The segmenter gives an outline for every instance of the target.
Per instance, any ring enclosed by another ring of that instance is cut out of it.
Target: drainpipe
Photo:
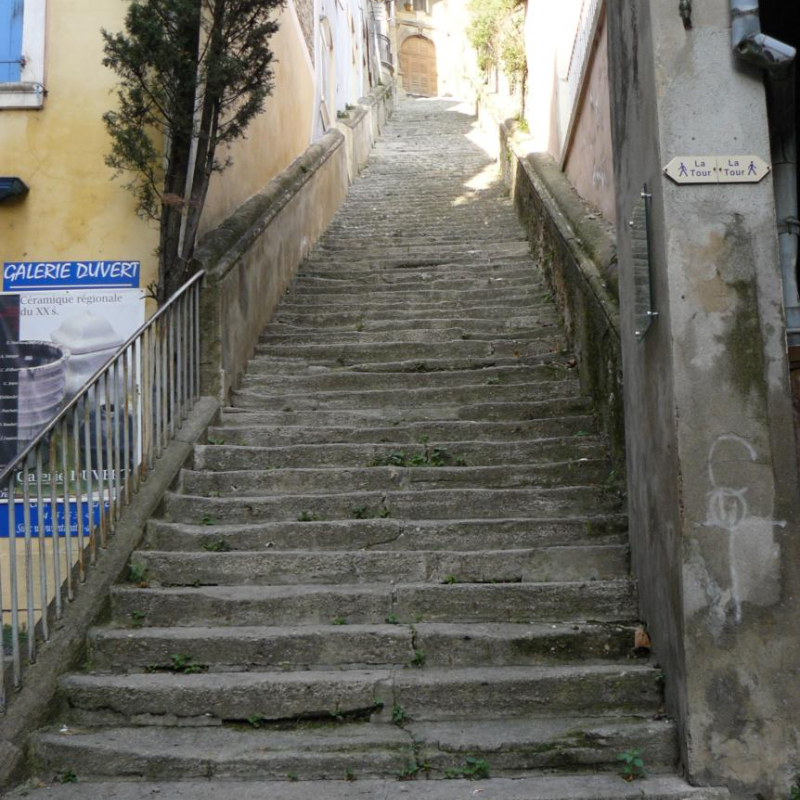
[[[800,295],[798,291],[797,267],[800,226],[798,219],[796,98],[795,89],[795,48],[766,35],[761,31],[758,0],[731,0],[732,22],[732,45],[735,56],[766,70],[771,153],[779,239],[780,265],[783,278],[783,289],[789,347],[800,344]]]

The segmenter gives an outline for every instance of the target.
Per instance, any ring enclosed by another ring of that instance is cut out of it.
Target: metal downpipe
[[[780,266],[782,271],[784,304],[787,321],[788,346],[800,345],[800,297],[797,274],[800,226],[798,220],[797,155],[797,138],[795,76],[796,49],[761,32],[759,0],[731,0],[732,26],[732,49],[737,57],[766,71],[771,154],[779,240]]]

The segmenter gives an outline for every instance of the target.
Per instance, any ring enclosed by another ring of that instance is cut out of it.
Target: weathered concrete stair
[[[464,137],[473,123],[449,101],[405,103],[323,240],[306,262],[264,335],[240,388],[147,529],[143,547],[131,558],[130,580],[112,588],[109,619],[89,632],[87,670],[61,679],[63,702],[55,726],[37,733],[30,748],[38,777],[78,776],[79,784],[40,789],[36,797],[161,798],[420,798],[457,800],[475,791],[463,781],[480,778],[483,800],[723,799],[724,792],[689,787],[678,776],[675,726],[659,717],[662,674],[645,660],[632,658],[637,593],[628,573],[625,509],[549,296],[488,158]],[[641,750],[651,777],[629,785],[619,777],[618,753]]]

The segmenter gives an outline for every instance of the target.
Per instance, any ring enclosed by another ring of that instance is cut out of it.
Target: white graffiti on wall
[[[711,489],[708,493],[707,515],[704,526],[723,529],[728,532],[729,538],[730,592],[734,618],[738,624],[742,619],[742,591],[739,567],[740,556],[736,553],[737,541],[747,534],[752,534],[778,527],[786,527],[786,521],[779,522],[751,516],[747,495],[748,486],[732,487],[719,485],[715,471],[717,449],[724,444],[729,444],[744,451],[745,459],[755,464],[757,457],[757,452],[750,442],[738,435],[726,434],[719,437],[711,446],[708,456],[708,475]],[[772,552],[774,543],[770,542],[767,549]],[[774,563],[774,557],[767,560]]]

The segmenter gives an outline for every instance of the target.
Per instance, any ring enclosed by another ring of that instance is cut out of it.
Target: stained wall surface
[[[616,209],[610,111],[606,15],[603,11],[596,34],[584,86],[575,115],[572,133],[566,144],[564,170],[571,183],[582,197],[597,207],[609,222],[616,223]]]
[[[630,522],[634,571],[639,580],[642,612],[653,636],[657,660],[665,668],[668,711],[678,719],[686,770],[693,783],[727,785],[735,798],[787,797],[800,755],[800,695],[797,691],[800,618],[800,512],[772,183],[769,177],[757,184],[676,185],[661,170],[674,156],[752,154],[769,160],[769,141],[762,74],[736,60],[730,50],[730,5],[724,0],[695,4],[692,27],[686,30],[674,4],[626,0],[609,5],[609,51],[618,220],[627,220],[645,185],[652,195],[651,270],[657,320],[641,343],[634,336],[634,281],[628,225],[618,224]]]

